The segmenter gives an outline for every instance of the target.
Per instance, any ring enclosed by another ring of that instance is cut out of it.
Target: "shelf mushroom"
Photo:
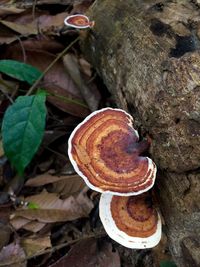
[[[124,246],[129,248],[136,249],[142,249],[151,248],[157,245],[161,238],[161,221],[159,213],[154,209],[152,205],[151,200],[147,193],[142,194],[142,195],[126,197],[122,196],[113,196],[113,195],[105,193],[101,195],[100,202],[99,206],[100,218],[105,229],[108,235],[114,240]]]
[[[109,108],[105,108],[92,113],[81,123],[75,128],[70,137],[68,143],[68,155],[76,172],[82,177],[90,188],[101,193],[105,192],[123,196],[137,195],[147,191],[154,185],[156,174],[156,164],[149,158],[140,155],[148,148],[148,141],[139,142],[139,137],[138,133],[132,126],[133,119],[129,114],[122,110]]]
[[[64,22],[66,26],[73,27],[71,28],[81,29],[92,28],[94,25],[94,21],[90,21],[88,17],[82,14],[78,14],[74,15],[71,15],[65,18]]]

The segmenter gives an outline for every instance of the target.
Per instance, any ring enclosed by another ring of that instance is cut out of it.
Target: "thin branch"
[[[106,232],[102,232],[104,233],[95,233],[91,235],[86,236],[78,238],[79,239],[72,240],[62,244],[60,244],[51,248],[47,249],[36,254],[28,257],[25,259],[28,260],[35,257],[40,256],[47,253],[52,253],[69,245],[71,245],[80,241],[85,240],[92,238],[99,238],[107,235]]]
[[[20,46],[22,50],[23,60],[23,61],[25,64],[27,60],[26,53],[25,49],[20,37],[18,36],[15,37],[18,39]]]
[[[59,157],[65,160],[66,162],[67,158],[67,157],[60,153],[46,146],[44,148],[49,151],[53,153]]]
[[[35,13],[37,2],[37,0],[34,0],[32,9],[32,13],[33,21],[35,18]]]
[[[59,54],[58,55],[51,63],[44,71],[40,76],[30,88],[26,94],[27,96],[31,94],[33,92],[40,82],[45,75],[54,65],[70,48],[79,40],[79,37],[78,37],[72,42]]]

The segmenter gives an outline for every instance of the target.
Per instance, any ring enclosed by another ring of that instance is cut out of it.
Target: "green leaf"
[[[27,209],[39,209],[40,208],[38,204],[33,202],[29,202],[27,207],[29,208]]]
[[[45,104],[46,96],[45,92],[41,91],[38,94],[30,96],[21,96],[17,98],[14,104],[9,107],[6,111],[3,119],[2,128],[3,147],[6,155],[12,164],[16,169],[19,175],[23,175],[24,169],[30,162],[37,151],[41,142],[44,133],[46,113],[46,108]]]
[[[172,261],[164,260],[166,261],[161,261],[160,263],[160,267],[177,267],[175,263]]]
[[[36,68],[28,64],[27,64],[13,60],[0,60],[0,72],[1,72],[8,75],[21,81],[25,81],[31,85],[42,75],[42,72],[41,72]]]

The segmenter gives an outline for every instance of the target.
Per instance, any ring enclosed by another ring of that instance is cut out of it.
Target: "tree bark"
[[[178,266],[200,266],[200,149],[200,20],[200,8],[197,1],[143,0],[128,0],[124,1],[114,0],[97,0],[91,8],[88,14],[92,20],[95,20],[95,27],[83,37],[83,50],[104,81],[106,85],[116,100],[117,106],[126,110],[132,114],[135,119],[135,126],[143,134],[148,134],[152,139],[150,154],[160,170],[157,178],[156,189],[165,223],[164,231],[166,231],[169,241],[170,250]]]

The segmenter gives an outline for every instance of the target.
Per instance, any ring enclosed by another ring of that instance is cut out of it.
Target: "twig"
[[[54,97],[62,100],[63,102],[75,104],[81,106],[85,108],[87,108],[89,107],[85,104],[81,102],[81,99],[80,101],[78,100],[72,99],[62,96],[59,95],[54,93],[55,94],[51,93],[53,94],[49,94],[47,95],[52,96]]]
[[[104,231],[103,233],[99,233],[86,236],[73,240],[67,242],[62,244],[60,244],[51,248],[47,249],[33,255],[25,257],[24,259],[20,259],[17,261],[12,262],[8,262],[8,264],[2,263],[0,263],[0,267],[17,264],[17,263],[21,263],[31,259],[42,255],[48,253],[52,253],[67,246],[71,245],[80,241],[85,240],[92,238],[99,238],[105,236],[106,234]]]
[[[72,42],[59,54],[58,55],[51,63],[44,71],[40,76],[30,88],[26,94],[27,96],[31,94],[38,85],[39,83],[47,72],[51,69],[58,60],[71,48],[79,39],[79,37],[78,37]]]
[[[33,21],[35,18],[35,11],[37,3],[37,0],[34,0],[33,4],[32,13]]]
[[[80,241],[85,240],[92,238],[98,238],[102,237],[106,235],[106,232],[102,232],[104,233],[97,233],[99,234],[94,233],[94,234],[78,238],[79,239],[72,240],[62,244],[60,244],[51,248],[47,249],[36,254],[28,257],[25,259],[28,260],[35,257],[40,256],[47,253],[51,253],[55,252],[55,251],[65,247],[69,245],[71,245]]]
[[[49,151],[53,153],[59,157],[65,160],[66,162],[67,157],[60,153],[46,146],[44,148]]]
[[[15,37],[18,39],[18,40],[22,50],[23,60],[23,61],[25,64],[27,60],[26,53],[25,49],[20,37],[18,36]]]

